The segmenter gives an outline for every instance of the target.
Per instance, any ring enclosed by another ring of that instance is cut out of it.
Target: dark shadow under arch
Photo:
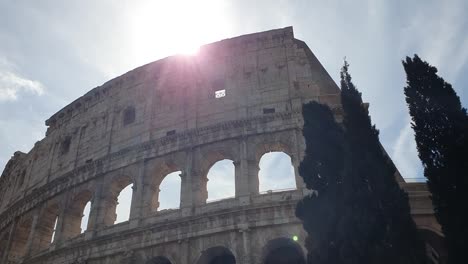
[[[297,243],[292,240],[288,238],[278,238],[272,240],[268,242],[264,249],[263,256],[263,264],[306,264],[305,258],[301,247]]]
[[[196,263],[199,264],[235,264],[236,262],[235,256],[234,256],[230,250],[224,247],[220,246],[216,247],[213,247],[203,251],[200,257]]]
[[[150,259],[145,262],[145,264],[172,264],[172,262],[167,258],[163,256],[157,256],[159,257],[155,257]]]

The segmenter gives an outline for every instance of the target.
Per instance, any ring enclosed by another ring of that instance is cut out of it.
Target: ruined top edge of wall
[[[17,164],[21,163],[21,162],[27,155],[27,154],[20,151],[16,151],[12,157],[10,159],[5,166],[4,170],[0,177],[0,180],[5,179],[4,175],[5,176],[11,172]]]
[[[106,96],[111,88],[121,85],[125,80],[141,78],[144,78],[145,73],[158,68],[161,65],[173,61],[176,63],[178,59],[185,59],[181,56],[173,55],[147,64],[136,68],[128,72],[106,82],[103,85],[96,87],[63,108],[49,118],[45,122],[46,126],[53,127],[57,120],[71,116],[73,111],[80,108],[88,102],[94,100],[99,100],[102,96]],[[293,28],[291,27],[284,27],[286,28],[277,29],[261,32],[244,35],[219,41],[201,46],[199,53],[205,55],[209,54],[214,56],[222,54],[229,54],[229,52],[225,52],[236,48],[240,48],[244,51],[246,47],[267,42],[283,42],[288,40],[292,41],[294,39]]]

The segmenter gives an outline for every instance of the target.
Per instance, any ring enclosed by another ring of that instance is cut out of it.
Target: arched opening
[[[128,176],[119,176],[114,179],[108,187],[106,185],[105,189],[107,192],[102,202],[103,202],[104,211],[100,214],[103,214],[103,220],[104,226],[111,226],[123,222],[128,221],[130,216],[131,206],[133,191],[133,183],[132,179]]]
[[[163,180],[159,186],[159,196],[158,201],[159,205],[157,210],[159,211],[167,209],[176,209],[180,208],[180,203],[181,183],[181,179],[180,177],[181,171],[176,171],[169,174],[165,176]]]
[[[56,237],[57,226],[58,220],[58,215],[55,219],[53,228],[52,233],[52,234],[51,238],[50,243],[53,243],[55,241]]]
[[[260,170],[258,175],[259,179],[259,192],[278,191],[296,189],[296,184],[294,167],[290,156],[283,152],[276,152],[272,152],[266,153],[260,158],[259,165]]]
[[[234,256],[230,250],[224,247],[212,247],[202,252],[201,256],[197,262],[197,264],[235,264],[236,262],[235,256]]]
[[[123,116],[122,121],[124,126],[128,125],[134,122],[135,120],[135,108],[132,106],[128,106],[123,112]]]
[[[84,233],[88,228],[88,224],[90,215],[91,207],[91,201],[88,201],[85,206],[83,212],[80,226],[81,232],[82,233]]]
[[[207,176],[207,191],[208,193],[207,202],[211,202],[223,199],[231,198],[235,196],[235,167],[233,161],[228,159],[224,159],[215,163],[209,170]]]
[[[440,235],[428,229],[420,229],[419,232],[422,239],[424,240],[426,248],[426,254],[429,264],[433,264],[446,263],[447,261],[447,251],[444,242],[444,238]]]
[[[157,256],[159,257],[152,258],[145,262],[147,263],[144,264],[172,264],[170,260],[168,258],[161,256]]]
[[[82,192],[81,192],[75,196],[66,211],[67,211],[64,217],[63,238],[67,239],[75,237],[86,231],[88,227],[88,222],[91,206],[92,193],[87,190]]]
[[[280,238],[269,241],[265,247],[264,251],[263,264],[304,264],[306,263],[305,259],[304,254],[301,247],[296,243],[292,240],[287,238]]]
[[[8,256],[8,259],[14,261],[19,259],[23,257],[26,253],[26,248],[29,236],[31,230],[32,220],[31,218],[26,218],[20,220],[15,229],[13,235],[13,239],[12,243],[10,247],[10,252]]]
[[[54,204],[50,206],[43,210],[42,214],[38,220],[38,223],[36,228],[35,235],[37,238],[37,249],[42,250],[48,248],[50,244],[57,240],[57,225],[59,212],[59,208],[58,204]]]
[[[129,220],[130,215],[131,205],[133,190],[133,184],[130,184],[121,190],[117,197],[116,214],[116,219],[114,223],[115,224],[121,223]]]

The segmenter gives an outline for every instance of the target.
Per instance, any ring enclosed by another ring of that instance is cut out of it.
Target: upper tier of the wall
[[[317,59],[303,41],[294,39],[292,27],[279,29],[232,38],[203,46],[196,56],[173,56],[139,67],[100,86],[95,88],[62,109],[45,122],[48,127],[45,139],[36,143],[32,150],[26,154],[17,152],[7,165],[0,179],[0,213],[17,201],[40,187],[74,169],[130,146],[188,130],[209,126],[220,122],[250,118],[274,112],[282,112],[300,108],[305,101],[317,100],[334,105],[339,104],[337,96],[339,89]],[[217,99],[215,94],[224,90],[225,96]]]

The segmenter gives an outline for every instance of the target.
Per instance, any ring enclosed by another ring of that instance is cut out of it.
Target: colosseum
[[[171,56],[134,69],[91,90],[44,121],[47,127],[46,136],[27,153],[15,152],[0,177],[0,263],[86,263],[90,264],[131,263],[188,264],[241,263],[246,264],[305,263],[304,232],[301,222],[295,217],[295,207],[298,200],[309,193],[296,171],[304,154],[301,107],[306,102],[317,101],[330,106],[339,121],[342,115],[338,87],[305,43],[294,38],[292,26],[228,39],[203,46],[195,56]],[[444,263],[444,252],[441,245],[441,230],[434,218],[428,191],[423,183],[407,183],[397,174],[398,181],[409,193],[413,216],[426,242],[428,257],[435,263]],[[294,169],[295,188],[266,191],[259,191],[259,162],[269,152],[281,152],[288,156]],[[211,167],[220,160],[231,160],[234,167],[233,197],[208,202],[207,175]],[[180,205],[175,209],[159,210],[160,186],[166,175],[180,170]],[[116,214],[119,192],[131,185],[130,215],[127,220],[117,223]],[[87,203],[90,207],[86,227],[81,225]]]

